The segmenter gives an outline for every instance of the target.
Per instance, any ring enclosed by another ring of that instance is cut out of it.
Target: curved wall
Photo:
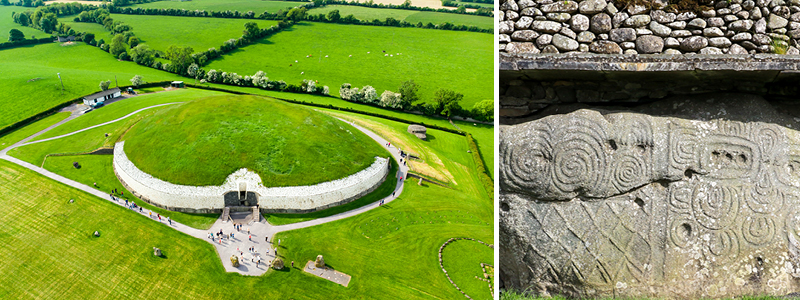
[[[258,196],[258,202],[262,212],[298,213],[311,212],[346,203],[369,193],[377,188],[385,179],[390,167],[388,158],[377,157],[372,165],[357,173],[344,178],[309,186],[279,187],[264,187],[260,177],[255,173],[246,169],[241,169],[231,174],[221,186],[189,186],[173,184],[156,178],[137,168],[126,156],[124,150],[124,141],[115,144],[113,164],[115,173],[121,182],[138,197],[154,205],[171,210],[196,213],[220,212],[225,207],[224,194],[233,191],[239,191],[240,183],[247,183],[247,192],[255,192]]]

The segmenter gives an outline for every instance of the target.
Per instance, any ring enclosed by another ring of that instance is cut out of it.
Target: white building
[[[110,99],[115,98],[121,96],[121,92],[119,88],[113,88],[107,90],[84,97],[84,104],[89,105],[87,106],[95,107],[103,105],[104,101]]]

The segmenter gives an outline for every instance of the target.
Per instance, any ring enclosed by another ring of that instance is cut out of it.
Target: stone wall
[[[229,192],[239,190],[239,183],[247,183],[247,192],[254,192],[258,197],[258,204],[263,212],[301,213],[315,211],[342,204],[358,198],[374,190],[384,181],[389,170],[389,159],[377,157],[373,164],[357,173],[344,178],[309,186],[279,187],[264,187],[260,177],[255,173],[246,169],[241,169],[231,174],[221,186],[189,186],[172,184],[158,179],[140,170],[128,159],[124,152],[124,141],[115,144],[113,161],[115,174],[127,189],[143,200],[162,208],[178,211],[197,213],[221,212],[225,205],[224,195]]]
[[[606,54],[651,54],[655,53],[676,54],[688,53],[711,54],[738,54],[771,53],[800,55],[798,41],[800,37],[800,0],[724,0],[698,1],[702,7],[692,11],[680,11],[666,0],[649,0],[647,5],[630,5],[626,7],[613,1],[599,0],[567,1],[549,0],[506,0],[501,3],[499,15],[500,51],[511,53],[551,53],[588,52]]]

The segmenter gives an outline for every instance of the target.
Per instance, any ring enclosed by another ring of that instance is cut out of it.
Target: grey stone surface
[[[648,15],[635,15],[625,20],[625,26],[630,27],[641,27],[646,25],[650,23],[651,19],[652,18]]]
[[[552,44],[557,48],[562,51],[570,51],[577,50],[579,45],[577,41],[573,39],[560,34],[557,34],[553,36]]]
[[[622,50],[620,46],[616,43],[611,41],[604,40],[602,41],[596,41],[590,44],[589,49],[593,52],[604,54],[622,54]]]
[[[636,31],[631,28],[620,28],[616,29],[612,29],[609,35],[611,40],[618,43],[623,42],[631,42],[636,40]]]
[[[591,32],[589,31],[585,31],[578,34],[577,39],[578,42],[583,43],[590,43],[595,40],[596,36]]]
[[[571,20],[571,27],[573,31],[579,32],[588,30],[590,26],[590,21],[588,17],[584,15],[575,15]]]
[[[612,18],[608,14],[602,13],[594,15],[591,19],[590,27],[591,31],[597,34],[600,33],[605,33],[609,32],[612,28]]]
[[[510,37],[510,39],[517,41],[524,41],[529,42],[534,40],[539,36],[537,32],[533,30],[522,30],[520,31],[515,31]],[[502,35],[501,38],[502,40]]]
[[[556,33],[560,31],[562,25],[560,23],[551,21],[534,21],[531,28],[540,32],[545,33]]]
[[[606,111],[593,108],[572,111],[553,107],[530,122],[501,127],[499,146],[500,175],[500,277],[506,288],[542,295],[560,294],[577,298],[663,298],[674,299],[731,298],[746,295],[784,295],[797,291],[800,270],[800,136],[798,119],[781,113],[760,97],[738,93],[680,97],[626,109]]]
[[[671,35],[672,29],[667,26],[657,23],[659,22],[652,21],[649,26],[650,30],[656,35],[663,37],[667,37]]]
[[[658,53],[662,52],[664,47],[664,43],[663,39],[657,36],[649,35],[647,36],[643,36],[637,39],[635,43],[637,52],[643,54],[649,54]]]
[[[320,268],[321,268],[325,267],[325,263],[324,260],[323,255],[318,255],[314,263],[315,267]]]
[[[580,2],[579,9],[580,13],[585,14],[593,14],[601,12],[608,6],[605,0],[585,0]]]
[[[412,134],[416,136],[418,138],[422,140],[426,140],[427,138],[426,131],[427,131],[426,127],[422,126],[423,125],[411,124],[413,125],[409,125],[407,131]]]

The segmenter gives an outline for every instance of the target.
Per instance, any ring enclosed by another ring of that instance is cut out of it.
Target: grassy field
[[[0,42],[6,42],[9,38],[9,31],[12,29],[18,29],[24,34],[26,39],[30,39],[34,37],[39,38],[43,38],[51,35],[49,35],[36,29],[18,24],[13,22],[12,12],[22,12],[26,10],[34,10],[30,8],[15,6],[0,6]]]
[[[449,13],[419,11],[396,9],[363,7],[359,6],[341,5],[330,5],[312,9],[307,13],[316,15],[321,13],[327,15],[330,11],[339,10],[341,16],[343,17],[351,14],[356,18],[360,20],[371,20],[375,19],[384,20],[390,17],[398,20],[416,24],[421,21],[424,24],[430,23],[437,24],[448,22],[455,25],[475,26],[479,28],[489,29],[493,28],[493,18],[484,16],[464,15]]]
[[[211,85],[213,86],[232,90],[293,100],[309,102],[326,105],[333,105],[339,107],[343,107],[356,109],[367,112],[374,113],[405,119],[411,121],[451,128],[456,129],[448,121],[442,118],[436,118],[428,116],[411,114],[395,111],[383,109],[373,106],[350,102],[337,98],[314,95],[285,93],[249,88],[236,87],[220,85]],[[490,174],[493,174],[494,156],[494,127],[489,125],[458,121],[453,122],[460,129],[471,133],[476,140],[485,165],[489,168]]]
[[[495,4],[491,3],[485,3],[469,2],[457,1],[453,1],[459,5],[477,5],[483,7],[493,8]]]
[[[61,112],[49,116],[29,125],[2,136],[0,136],[0,150],[10,146],[44,129],[65,119],[70,116],[70,112]]]
[[[0,93],[0,128],[72,99],[99,91],[99,81],[111,80],[113,88],[115,77],[121,85],[130,85],[129,79],[136,75],[141,75],[147,81],[156,81],[178,79],[176,75],[140,66],[130,62],[120,62],[98,48],[82,44],[63,46],[55,43],[10,49],[0,51],[0,78],[5,83]],[[61,86],[57,73],[63,78],[64,94],[61,96]]]
[[[65,134],[120,118],[140,109],[156,105],[168,103],[185,102],[199,98],[220,95],[228,95],[224,93],[204,90],[188,89],[180,89],[167,92],[169,94],[160,93],[142,94],[102,106],[78,118],[71,120],[64,124],[47,132],[33,140],[40,140]]]
[[[442,253],[444,266],[453,281],[468,295],[474,299],[494,299],[487,282],[477,279],[479,278],[484,279],[481,263],[494,265],[494,250],[485,245],[475,241],[465,240],[456,240],[445,247]],[[492,244],[494,241],[483,241]],[[451,272],[450,270],[460,270],[457,272]]]
[[[131,7],[154,8],[171,8],[193,10],[220,11],[239,11],[243,13],[250,11],[254,11],[257,15],[265,11],[275,13],[279,10],[285,10],[309,3],[307,2],[275,1],[263,0],[193,0],[184,2],[174,1],[161,1],[134,5]]]
[[[209,185],[221,185],[229,175],[242,168],[246,168],[260,175],[264,186],[287,186],[310,185],[342,178],[358,172],[374,163],[376,156],[385,157],[389,155],[372,139],[343,122],[304,107],[261,97],[225,95],[201,99],[163,109],[133,126],[126,135],[126,153],[131,161],[143,171],[160,179],[177,184],[202,186]],[[167,97],[170,93],[161,93]]]
[[[478,100],[493,99],[492,34],[423,29],[317,23],[304,22],[255,44],[235,50],[211,62],[205,69],[214,69],[246,75],[262,70],[272,79],[298,84],[304,79],[319,80],[318,86],[326,85],[330,87],[331,94],[338,95],[339,88],[342,83],[350,83],[359,88],[371,84],[380,95],[384,90],[396,91],[405,80],[413,80],[420,85],[419,96],[426,101],[432,101],[435,89],[448,88],[464,94],[463,107],[471,108]]]
[[[87,298],[103,297],[109,293],[132,298],[146,298],[167,295],[175,299],[202,299],[251,297],[309,299],[372,299],[390,295],[396,299],[463,298],[438,268],[437,249],[448,238],[466,236],[486,241],[493,241],[493,203],[476,190],[481,186],[469,171],[473,164],[462,136],[433,132],[425,150],[447,158],[442,164],[459,184],[452,189],[428,184],[408,184],[398,199],[375,210],[350,218],[305,229],[281,233],[276,238],[282,239],[279,253],[284,260],[301,265],[320,254],[324,255],[328,265],[353,277],[347,288],[304,273],[297,269],[269,272],[261,277],[248,277],[225,273],[212,246],[203,241],[186,236],[108,202],[53,182],[36,174],[5,162],[0,162],[0,203],[6,212],[0,219],[9,226],[0,227],[0,234],[7,243],[0,244],[0,257],[25,257],[0,266],[0,272],[14,277],[0,277],[0,298],[23,294],[31,297],[50,298],[70,297]],[[108,156],[49,158],[47,167],[68,166],[57,173],[67,173],[72,160],[79,160],[90,176],[72,174],[105,186],[111,184],[94,165],[107,165]],[[379,122],[386,126],[382,134],[404,135],[405,125],[363,116],[365,122]],[[101,128],[95,131],[64,139],[60,145],[66,147],[106,131],[114,131]],[[450,274],[473,274],[472,264],[448,266]],[[152,247],[160,247],[167,258],[155,258],[151,255]],[[90,237],[94,229],[102,233],[100,238]],[[482,254],[469,255],[483,260]],[[57,249],[62,255],[52,256]]]
[[[152,49],[164,51],[171,45],[190,46],[197,52],[206,50],[212,47],[219,49],[224,41],[241,36],[244,29],[244,24],[248,22],[256,22],[260,28],[267,28],[278,23],[277,21],[212,18],[184,17],[176,16],[157,16],[113,14],[111,18],[133,27],[133,31],[143,44],[149,45]],[[88,31],[96,34],[96,39],[103,39],[109,43],[113,35],[98,24],[92,23],[71,22],[74,16],[60,18],[60,21],[70,24],[76,31]]]

